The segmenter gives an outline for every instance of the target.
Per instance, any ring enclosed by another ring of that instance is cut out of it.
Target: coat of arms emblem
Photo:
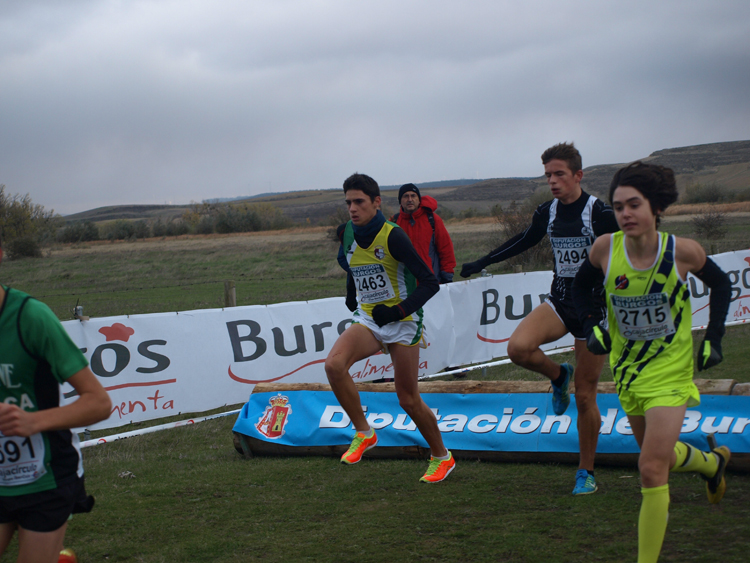
[[[258,432],[271,439],[276,439],[283,436],[285,426],[288,420],[288,416],[292,413],[291,405],[288,404],[289,400],[288,397],[279,394],[269,400],[269,406],[266,407],[264,413],[255,426]]]

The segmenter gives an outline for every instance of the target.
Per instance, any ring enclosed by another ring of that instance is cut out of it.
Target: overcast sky
[[[559,141],[576,141],[586,166],[631,161],[659,149],[750,138],[750,4],[749,0],[548,1],[268,0],[27,0],[0,3],[0,181],[9,193],[30,194],[33,201],[65,215],[106,205],[180,203],[277,191],[339,188],[349,173],[368,173],[382,185],[455,179],[542,175],[541,152]]]

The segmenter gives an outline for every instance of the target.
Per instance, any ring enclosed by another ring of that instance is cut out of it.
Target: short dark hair
[[[569,168],[574,174],[582,169],[582,159],[579,151],[575,148],[574,143],[559,143],[545,150],[541,157],[543,165],[545,165],[554,159],[565,161]]]
[[[668,206],[677,201],[678,193],[673,169],[663,166],[636,161],[622,168],[615,173],[610,186],[609,195],[610,204],[612,204],[613,194],[617,187],[626,186],[632,187],[641,193],[650,203],[652,212],[657,216],[657,227],[659,223],[659,216]]]
[[[381,195],[379,187],[376,181],[372,178],[364,174],[354,173],[345,180],[343,184],[343,189],[345,194],[350,190],[359,190],[369,196],[372,202],[373,200]]]

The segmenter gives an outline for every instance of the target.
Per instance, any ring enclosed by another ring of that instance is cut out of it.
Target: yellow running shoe
[[[373,430],[373,435],[368,439],[363,432],[357,432],[347,452],[344,453],[341,458],[341,462],[347,464],[354,464],[360,461],[364,452],[376,446],[378,441],[376,433]]]
[[[448,460],[442,460],[431,457],[430,463],[426,472],[421,478],[419,482],[432,483],[436,483],[445,479],[452,471],[455,467],[455,460],[450,452],[448,452],[449,456]]]
[[[718,464],[716,472],[712,478],[703,477],[706,481],[706,489],[709,502],[713,504],[718,504],[723,497],[726,489],[726,483],[724,475],[726,467],[731,456],[730,450],[725,445],[711,450],[718,457]]]

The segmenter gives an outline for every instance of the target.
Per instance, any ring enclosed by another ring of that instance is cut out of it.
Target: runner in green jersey
[[[639,465],[642,487],[642,502],[639,520],[638,563],[650,563],[658,560],[667,524],[669,497],[668,479],[670,471],[695,471],[705,477],[709,502],[718,503],[724,495],[726,485],[724,475],[730,452],[724,445],[705,453],[679,440],[687,407],[699,404],[700,396],[693,382],[693,349],[691,331],[692,323],[687,274],[692,273],[711,289],[709,323],[698,356],[698,370],[706,369],[722,361],[721,345],[731,288],[728,276],[709,258],[697,242],[658,231],[659,219],[664,210],[678,198],[673,171],[665,167],[637,162],[617,171],[610,187],[610,198],[621,232],[601,236],[594,243],[587,259],[576,274],[573,289],[574,301],[587,336],[587,347],[595,354],[609,354],[612,371],[621,404],[640,448]],[[609,331],[602,325],[599,311],[590,305],[591,289],[603,279],[607,298]]]
[[[17,290],[0,285],[0,556],[4,553],[14,534],[18,530],[19,550],[18,561],[57,562],[61,550],[69,516],[74,512],[89,511],[94,500],[86,495],[77,436],[69,429],[84,427],[109,417],[111,404],[107,393],[89,368],[86,360],[53,313],[46,305]],[[60,407],[60,385],[69,382],[78,394],[77,401]]]
[[[351,220],[337,229],[340,240],[339,263],[347,272],[347,306],[353,313],[353,323],[338,338],[326,359],[325,369],[332,391],[352,422],[356,432],[350,447],[341,458],[341,462],[349,465],[358,463],[366,451],[376,446],[378,438],[365,417],[358,392],[348,371],[353,364],[382,350],[390,355],[393,363],[394,383],[400,405],[414,422],[430,448],[432,456],[427,471],[419,481],[434,484],[445,479],[455,466],[452,454],[445,448],[435,415],[424,402],[420,395],[418,385],[419,345],[422,340],[422,305],[439,290],[437,279],[415,250],[409,238],[398,225],[386,221],[380,209],[381,198],[378,184],[371,177],[355,173],[344,182],[345,199]]]

